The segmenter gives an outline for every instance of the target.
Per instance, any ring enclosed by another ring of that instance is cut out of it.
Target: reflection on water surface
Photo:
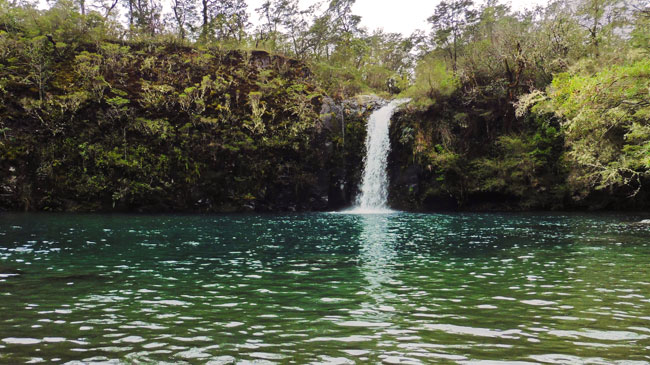
[[[480,214],[434,215],[397,213],[382,215],[325,214],[201,216],[80,215],[10,214],[0,215],[0,363],[35,362],[55,363],[124,362],[222,363],[243,362],[280,363],[347,363],[370,362],[401,363],[493,363],[498,360],[553,364],[612,363],[644,364],[650,362],[650,227],[629,223],[643,219],[639,216],[590,215]]]

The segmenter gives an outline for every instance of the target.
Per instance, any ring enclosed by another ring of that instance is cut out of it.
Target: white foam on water
[[[356,200],[356,205],[351,209],[341,212],[348,214],[390,214],[396,212],[387,206],[388,192],[387,160],[390,149],[389,127],[391,118],[395,110],[402,104],[408,102],[408,99],[396,99],[371,114],[368,121],[366,141],[365,140],[366,154],[362,180],[360,188],[360,193]]]

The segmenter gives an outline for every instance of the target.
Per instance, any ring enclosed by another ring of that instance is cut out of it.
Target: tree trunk
[[[178,1],[176,1],[174,6],[173,8],[174,16],[178,25],[179,31],[179,36],[181,40],[185,40],[185,32],[183,24],[182,16],[179,14],[178,9]]]
[[[456,74],[457,72],[457,37],[455,32],[454,31],[453,38],[453,73]]]
[[[112,4],[112,5],[107,8],[105,8],[106,10],[106,14],[105,12],[104,18],[107,19],[112,11],[116,6],[117,5],[119,0],[114,0]]]
[[[130,0],[128,1],[129,11],[129,26],[132,27],[133,25],[133,1],[136,1],[134,0]]]
[[[201,0],[202,2],[202,15],[203,19],[202,26],[201,37],[205,40],[207,39],[208,27],[209,20],[208,11],[208,0]]]

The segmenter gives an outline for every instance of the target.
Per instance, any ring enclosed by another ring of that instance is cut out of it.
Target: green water
[[[589,215],[489,214],[430,215],[404,214],[365,216],[334,214],[190,216],[0,214],[0,363],[42,362],[187,363],[491,363],[496,360],[562,364],[649,363],[650,354],[650,225],[633,224],[644,216]]]

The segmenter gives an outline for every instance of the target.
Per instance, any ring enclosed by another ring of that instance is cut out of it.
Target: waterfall
[[[398,99],[391,102],[387,105],[372,113],[368,121],[366,141],[365,140],[366,154],[362,180],[360,188],[360,193],[356,201],[356,206],[352,209],[351,213],[387,213],[392,211],[387,206],[388,191],[387,160],[390,149],[389,130],[390,119],[396,108],[400,105],[408,101],[408,99]]]

